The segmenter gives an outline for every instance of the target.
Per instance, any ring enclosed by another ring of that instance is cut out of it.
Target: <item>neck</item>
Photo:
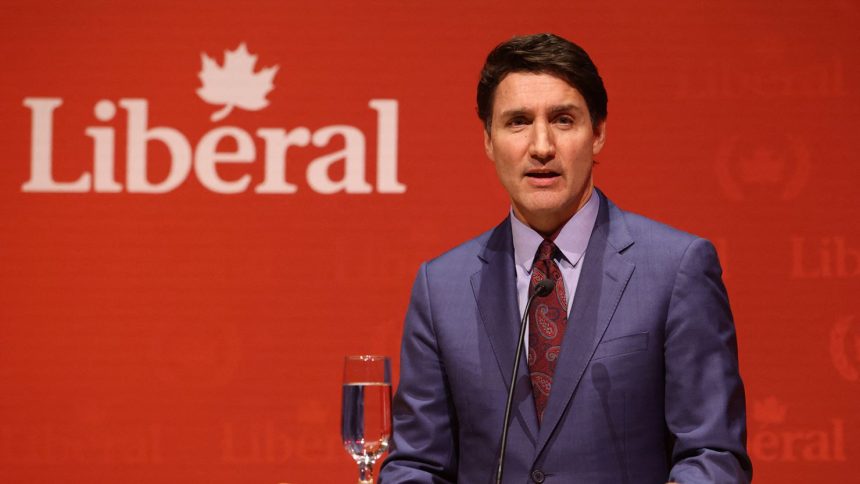
[[[578,203],[570,209],[550,211],[548,212],[525,212],[521,210],[515,205],[513,205],[513,212],[516,218],[542,236],[547,240],[554,241],[561,230],[565,225],[588,201],[592,195],[593,187],[588,187],[583,196]]]

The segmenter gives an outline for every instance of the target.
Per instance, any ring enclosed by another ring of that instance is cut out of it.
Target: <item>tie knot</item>
[[[537,252],[537,260],[542,261],[553,260],[555,255],[556,255],[557,247],[553,242],[548,240],[544,240],[540,245]]]

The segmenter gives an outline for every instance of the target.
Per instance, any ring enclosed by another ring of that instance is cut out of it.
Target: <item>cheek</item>
[[[511,151],[504,146],[500,146],[496,144],[490,154],[490,156],[494,163],[498,172],[500,173],[510,171],[515,163]]]
[[[496,161],[495,164],[496,172],[499,179],[503,185],[507,186],[513,181],[514,177],[514,171],[511,166],[511,165],[502,161]]]

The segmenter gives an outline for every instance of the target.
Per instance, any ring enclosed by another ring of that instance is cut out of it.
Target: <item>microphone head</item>
[[[536,296],[543,297],[551,293],[555,286],[554,280],[550,279],[543,279],[535,285],[534,294]]]

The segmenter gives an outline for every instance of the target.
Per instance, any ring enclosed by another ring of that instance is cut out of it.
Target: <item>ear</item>
[[[484,137],[484,144],[485,152],[488,158],[492,161],[494,161],[493,152],[493,144],[491,136],[487,128],[483,129]]]
[[[606,120],[604,119],[593,128],[594,135],[593,144],[592,148],[593,156],[597,155],[601,150],[605,142],[606,136]]]

